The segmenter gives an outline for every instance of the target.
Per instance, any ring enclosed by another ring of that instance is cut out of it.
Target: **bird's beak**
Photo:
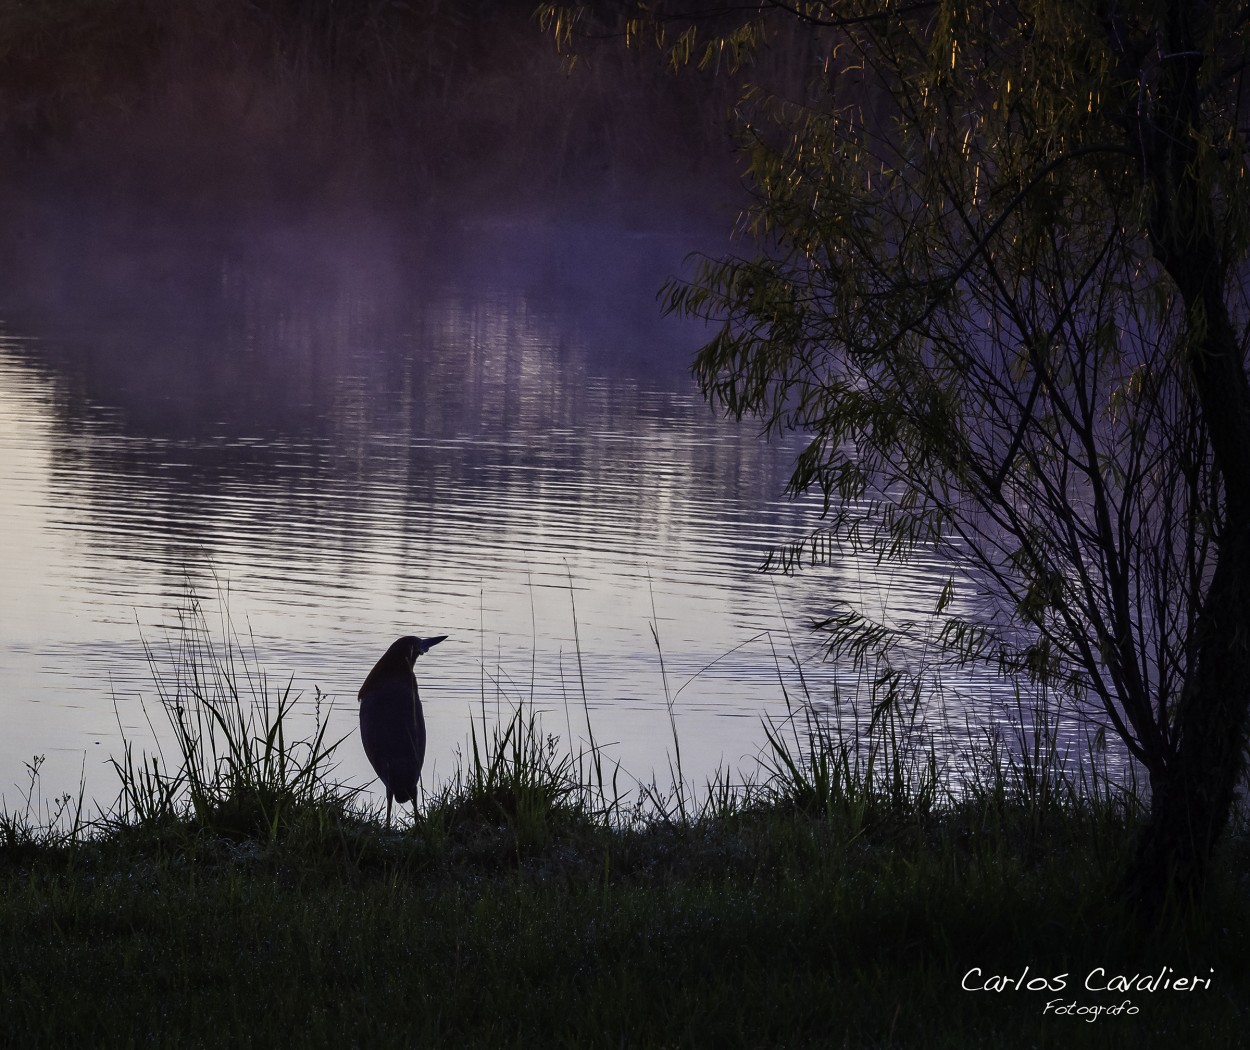
[[[438,637],[420,639],[417,651],[418,656],[423,655],[428,652],[430,648],[446,639],[447,636],[436,636]]]

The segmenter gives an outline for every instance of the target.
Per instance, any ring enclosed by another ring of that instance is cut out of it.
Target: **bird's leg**
[[[391,814],[393,798],[392,792],[388,790],[387,795],[387,810],[386,825],[389,830],[391,821]]]

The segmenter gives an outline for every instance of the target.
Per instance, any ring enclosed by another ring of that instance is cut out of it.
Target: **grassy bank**
[[[27,852],[6,850],[0,874],[0,1008],[9,1045],[608,1046],[1158,1046],[1182,1038],[1203,1045],[1237,1045],[1245,1029],[1250,980],[1244,949],[1248,910],[1230,864],[1205,912],[1164,933],[1139,929],[1107,901],[1128,845],[1126,830],[1073,810],[1038,823],[1017,810],[966,809],[918,821],[882,819],[852,834],[844,820],[778,809],[617,830],[574,821],[531,843],[506,819],[467,818],[450,829],[436,818],[401,833],[343,818],[271,842],[200,832],[156,835],[120,830],[98,840]],[[1197,975],[1212,981],[1197,992],[1089,992],[1085,975],[1159,973]],[[1066,991],[964,991],[999,975],[1018,978],[1028,967],[1028,977],[1062,978]],[[1131,1003],[1137,1014],[1088,1019],[1046,1013],[1053,1001],[1085,1007]]]
[[[567,754],[522,703],[504,724],[478,725],[458,773],[424,799],[416,819],[393,829],[332,780],[333,741],[287,738],[294,697],[194,638],[159,700],[177,729],[178,753],[168,766],[127,746],[116,766],[123,789],[114,807],[89,820],[75,798],[43,819],[29,807],[0,814],[0,1012],[8,1045],[607,1046],[1086,1046],[1237,1045],[1250,1007],[1244,829],[1229,838],[1211,897],[1164,929],[1143,926],[1115,903],[1138,812],[1131,795],[1076,789],[1043,747],[1026,764],[990,754],[958,792],[934,779],[932,763],[898,752],[887,718],[865,738],[848,742],[809,724],[799,734],[769,730],[769,775],[751,785],[712,784],[697,802],[679,787],[622,798],[594,753]],[[1201,978],[1195,990],[1119,986],[1115,977]]]

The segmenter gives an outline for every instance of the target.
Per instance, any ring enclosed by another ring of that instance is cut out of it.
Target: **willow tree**
[[[691,282],[671,287],[669,306],[717,320],[716,334],[698,354],[694,370],[708,399],[729,412],[807,435],[791,487],[824,492],[826,536],[895,553],[933,543],[992,587],[998,606],[975,623],[946,614],[944,641],[963,657],[991,656],[1007,668],[1058,683],[1095,703],[1149,777],[1152,803],[1129,884],[1149,906],[1201,888],[1231,807],[1245,749],[1250,689],[1250,385],[1246,375],[1248,207],[1244,80],[1250,56],[1250,7],[1216,0],[844,0],[828,3],[757,3],[731,25],[710,23],[696,11],[624,5],[626,34],[661,40],[676,61],[737,61],[763,45],[793,48],[807,88],[790,99],[753,87],[739,106],[756,255],[704,262]],[[577,32],[584,10],[544,11],[562,42]],[[848,641],[860,622],[850,616],[836,625]]]

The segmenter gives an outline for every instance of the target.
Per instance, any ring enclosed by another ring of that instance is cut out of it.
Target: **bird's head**
[[[391,647],[390,652],[402,657],[407,663],[411,667],[419,657],[428,652],[430,648],[444,640],[448,636],[439,636],[428,638],[421,638],[414,636],[406,636],[397,640]]]
[[[432,647],[444,640],[447,636],[424,638],[405,636],[396,640],[374,666],[366,678],[359,695],[362,701],[372,689],[389,688],[396,680],[410,683],[415,687],[413,668],[415,661]],[[389,683],[384,688],[383,683]]]

